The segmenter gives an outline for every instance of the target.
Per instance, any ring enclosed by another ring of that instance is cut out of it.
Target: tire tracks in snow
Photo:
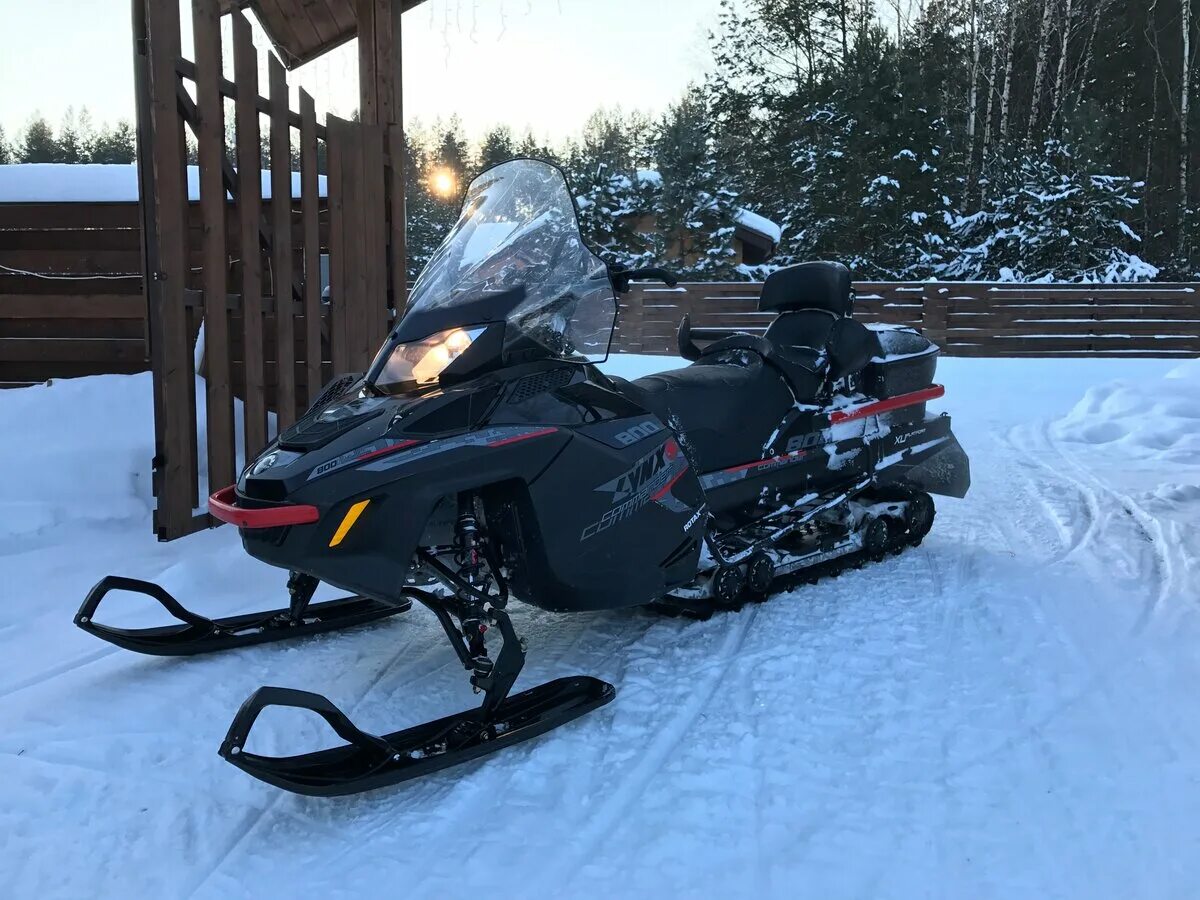
[[[628,808],[643,792],[655,777],[707,707],[738,655],[758,614],[759,606],[749,606],[744,608],[727,632],[718,655],[719,662],[711,668],[711,675],[703,685],[686,691],[688,700],[679,711],[655,733],[645,751],[631,771],[608,796],[600,808],[592,814],[571,843],[569,850],[543,875],[538,888],[531,891],[532,896],[560,894],[579,873],[581,866],[592,854],[595,848],[619,823]],[[679,677],[688,678],[694,676],[696,670],[689,668]]]
[[[74,659],[48,668],[34,675],[16,682],[0,690],[0,700],[30,688],[35,687],[53,679],[94,663],[117,653],[119,648],[109,647],[104,649],[96,650]]]
[[[1056,468],[1040,458],[1027,446],[1014,439],[1015,434],[1029,427],[1013,429],[1010,433],[1009,444],[1052,475],[1070,484],[1085,498],[1089,508],[1089,524],[1083,537],[1059,558],[1060,562],[1076,557],[1107,536],[1105,527],[1124,513],[1126,521],[1130,521],[1149,547],[1153,558],[1153,572],[1148,574],[1152,585],[1141,610],[1130,631],[1130,635],[1139,635],[1145,630],[1171,593],[1175,581],[1174,564],[1169,550],[1170,544],[1161,523],[1127,495],[1110,486],[1063,448],[1050,432],[1050,422],[1044,421],[1029,429],[1045,452],[1052,453],[1069,471]],[[1110,549],[1128,553],[1128,547],[1118,539],[1109,539]],[[1140,572],[1142,560],[1130,557],[1131,564]],[[1092,557],[1099,557],[1101,553],[1092,553]]]

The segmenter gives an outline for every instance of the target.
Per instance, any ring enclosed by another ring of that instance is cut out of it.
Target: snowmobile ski
[[[379,737],[359,730],[331,701],[317,693],[265,686],[249,697],[236,715],[218,752],[224,759],[262,781],[293,792],[316,796],[340,796],[392,785],[462,763],[534,737],[573,720],[613,700],[616,688],[598,679],[585,676],[561,678],[510,696],[509,692],[524,665],[525,649],[506,612],[507,589],[500,573],[492,571],[499,595],[480,594],[477,588],[427,554],[424,564],[458,592],[457,600],[414,588],[407,589],[411,596],[434,612],[464,667],[473,672],[469,683],[485,697],[480,707]],[[310,710],[324,718],[346,745],[292,757],[267,757],[244,751],[250,730],[262,710],[270,706],[287,706]],[[494,661],[489,655],[483,639],[490,627],[500,632],[503,643]]]
[[[506,698],[489,717],[478,710],[470,710],[379,737],[359,730],[337,707],[320,694],[275,687],[260,687],[240,708],[219,751],[219,755],[248,774],[278,788],[310,796],[341,796],[397,784],[484,756],[542,734],[610,702],[616,694],[613,686],[594,678],[583,676],[558,679]],[[292,757],[266,757],[243,750],[250,730],[259,713],[268,706],[287,706],[311,710],[324,718],[346,745]]]
[[[89,592],[75,617],[75,623],[86,632],[122,648],[150,655],[177,656],[201,654],[312,635],[371,622],[411,609],[411,600],[391,602],[356,596],[309,604],[319,582],[309,576],[294,573],[289,580],[290,604],[288,608],[210,619],[191,612],[162,587],[150,582],[119,576],[106,576]],[[114,591],[143,594],[155,600],[182,624],[135,629],[125,629],[97,623],[94,618],[98,606],[109,593]]]

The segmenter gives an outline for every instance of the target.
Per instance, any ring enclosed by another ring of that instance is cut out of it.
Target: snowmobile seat
[[[863,324],[847,317],[841,317],[822,309],[789,311],[782,314],[767,327],[764,337],[776,355],[793,356],[802,348],[811,351],[815,357],[813,368],[819,371],[826,368],[829,379],[836,380],[865,368],[872,358],[881,353],[877,336]]]
[[[861,323],[852,319],[852,296],[849,270],[841,264],[828,262],[811,262],[780,270],[771,275],[764,284],[759,304],[760,311],[778,311],[779,315],[768,327],[764,336],[780,355],[794,354],[797,348],[807,348],[818,353],[818,365],[832,382],[863,369],[880,351],[877,337]]]
[[[686,368],[650,375],[623,384],[632,400],[681,431],[695,464],[703,473],[760,459],[767,440],[793,404],[792,394],[777,370],[764,362],[757,352],[742,350],[738,364],[703,360]],[[727,348],[720,358],[739,350]]]

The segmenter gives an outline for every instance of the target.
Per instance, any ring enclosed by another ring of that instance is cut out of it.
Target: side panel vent
[[[575,374],[573,368],[562,367],[526,376],[515,382],[509,399],[509,403],[519,403],[546,392],[563,387],[571,382]]]

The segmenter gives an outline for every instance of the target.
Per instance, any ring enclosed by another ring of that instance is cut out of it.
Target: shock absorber
[[[455,558],[458,568],[458,575],[473,588],[486,593],[488,588],[487,579],[483,572],[487,561],[481,551],[478,521],[475,512],[475,499],[473,494],[464,492],[458,495],[458,515],[455,527],[455,540],[457,547]],[[463,597],[475,611],[462,619],[462,632],[468,643],[468,651],[474,661],[476,674],[482,676],[490,674],[493,664],[487,654],[484,637],[488,629],[486,608],[475,598]]]
[[[458,574],[473,587],[477,587],[483,582],[482,571],[486,562],[480,548],[479,528],[475,510],[474,494],[463,493],[458,496],[458,515],[455,528],[455,540],[457,547],[455,558],[459,568]]]

